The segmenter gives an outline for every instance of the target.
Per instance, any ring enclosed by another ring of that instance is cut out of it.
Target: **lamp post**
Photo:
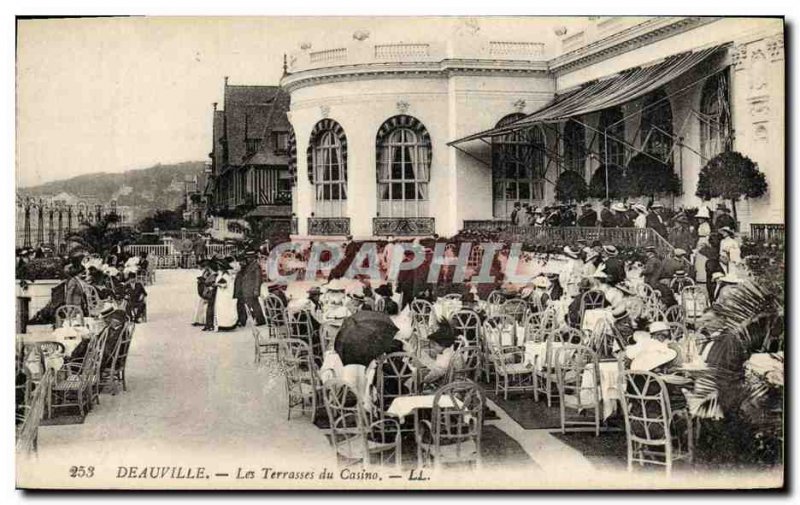
[[[39,198],[37,202],[38,217],[37,222],[37,247],[41,245],[44,241],[44,211],[45,203],[43,199]]]

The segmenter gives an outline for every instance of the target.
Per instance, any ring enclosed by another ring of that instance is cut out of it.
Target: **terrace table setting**
[[[413,395],[401,396],[394,399],[385,413],[397,418],[402,424],[408,415],[413,413],[418,410],[423,409],[433,409],[435,394],[428,394],[426,395]],[[444,408],[457,406],[449,396],[444,395],[440,397],[439,405]]]

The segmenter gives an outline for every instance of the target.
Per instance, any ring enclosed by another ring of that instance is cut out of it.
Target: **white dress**
[[[216,329],[226,329],[235,327],[238,320],[237,306],[235,298],[233,297],[234,289],[233,277],[227,273],[222,272],[218,274],[216,281],[218,286],[217,287],[215,301],[215,325]]]

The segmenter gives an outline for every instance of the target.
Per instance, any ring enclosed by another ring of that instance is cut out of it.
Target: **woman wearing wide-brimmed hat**
[[[224,260],[219,263],[219,271],[215,280],[216,292],[214,303],[214,313],[215,330],[228,330],[237,327],[238,317],[236,302],[234,296],[234,279],[232,273],[232,266],[229,261]]]

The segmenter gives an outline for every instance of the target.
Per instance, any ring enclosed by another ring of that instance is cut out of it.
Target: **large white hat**
[[[705,206],[701,206],[698,210],[698,211],[696,215],[697,218],[704,218],[709,219],[710,217],[709,209]]]
[[[625,351],[628,358],[632,360],[630,367],[630,371],[649,371],[670,361],[677,357],[677,352],[667,346],[667,344],[649,337],[640,339],[637,343],[627,347]]]
[[[612,210],[619,212],[623,212],[627,211],[625,205],[619,202],[614,202],[616,203],[612,204],[611,209]]]
[[[662,321],[654,321],[649,326],[649,330],[650,334],[662,331],[670,331],[670,326],[666,323]]]
[[[637,203],[632,206],[632,209],[642,214],[647,213],[647,209],[646,209],[645,205],[641,204],[642,203]]]
[[[549,282],[547,278],[543,276],[537,276],[537,277],[533,279],[533,286],[537,288],[547,289],[549,286]]]

